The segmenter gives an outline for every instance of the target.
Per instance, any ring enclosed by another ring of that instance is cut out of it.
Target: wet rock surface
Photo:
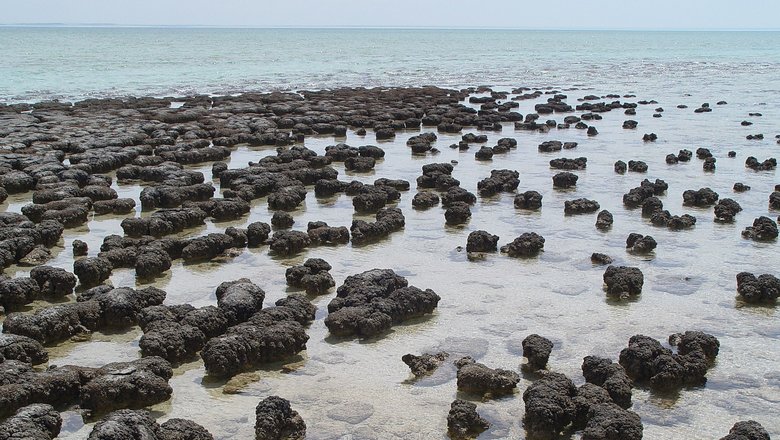
[[[270,396],[259,403],[256,408],[255,427],[255,440],[301,440],[305,438],[306,434],[306,424],[298,413],[292,409],[289,401],[277,396]]]
[[[451,405],[447,418],[448,430],[449,437],[453,439],[469,439],[477,436],[489,428],[489,423],[477,413],[475,404],[461,399],[456,399]]]
[[[395,324],[432,313],[441,298],[431,289],[424,290],[408,285],[407,280],[388,269],[374,269],[355,275],[349,276],[337,290],[337,296],[328,305],[328,315],[324,322],[331,334],[338,336],[348,336],[369,337],[378,335],[387,331]]]
[[[455,362],[457,369],[457,386],[459,390],[479,395],[488,394],[494,395],[511,394],[517,386],[520,380],[519,374],[513,371],[501,369],[493,369],[475,361],[470,357],[465,357]]]

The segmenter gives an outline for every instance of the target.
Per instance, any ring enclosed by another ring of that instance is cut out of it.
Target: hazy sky
[[[522,0],[465,1],[460,0],[194,0],[3,0],[0,10],[0,23],[102,23],[136,25],[214,25],[237,26],[381,26],[404,27],[488,27],[542,29],[780,29],[780,0],[542,0],[533,2]]]

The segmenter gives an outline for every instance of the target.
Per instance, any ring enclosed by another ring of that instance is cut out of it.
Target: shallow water
[[[288,294],[284,269],[314,256],[329,261],[338,286],[349,275],[376,267],[393,269],[418,287],[434,289],[442,298],[434,315],[393,329],[390,333],[371,340],[330,338],[323,322],[332,293],[312,299],[319,307],[305,352],[292,362],[268,366],[230,381],[228,388],[240,387],[238,394],[223,394],[225,384],[204,379],[203,365],[198,359],[179,368],[170,383],[175,391],[171,400],[153,408],[162,419],[186,417],[201,423],[220,439],[252,438],[255,408],[260,399],[273,394],[289,399],[306,422],[310,439],[445,439],[447,410],[455,397],[475,398],[456,392],[454,367],[448,364],[428,378],[412,383],[401,355],[444,349],[456,356],[469,354],[491,367],[520,369],[523,337],[536,332],[555,341],[549,369],[569,375],[578,385],[584,382],[580,368],[584,355],[616,357],[632,335],[641,333],[663,341],[672,333],[694,329],[712,333],[721,341],[721,351],[704,387],[682,390],[676,397],[634,389],[634,409],[643,419],[646,439],[708,439],[722,437],[737,420],[757,419],[774,436],[780,435],[777,409],[780,402],[780,313],[776,308],[744,306],[736,297],[736,272],[777,273],[780,261],[776,243],[759,244],[742,239],[739,232],[759,215],[778,216],[767,208],[768,196],[777,180],[776,172],[755,172],[744,167],[745,157],[752,155],[762,160],[778,153],[774,138],[780,107],[776,99],[761,106],[762,92],[740,92],[736,87],[728,90],[689,90],[693,97],[662,90],[628,100],[658,99],[659,105],[640,106],[635,117],[626,117],[620,110],[604,113],[602,121],[591,121],[601,134],[589,138],[582,129],[552,130],[547,134],[520,132],[506,124],[502,133],[488,133],[490,146],[501,136],[518,139],[518,148],[485,163],[473,160],[478,144],[465,153],[447,148],[461,136],[439,134],[436,156],[413,157],[404,142],[418,131],[401,132],[393,142],[376,142],[371,132],[363,138],[350,131],[346,139],[309,137],[304,145],[318,152],[340,140],[352,145],[377,144],[388,153],[371,174],[345,173],[342,164],[334,163],[341,179],[368,182],[380,177],[415,180],[423,163],[458,161],[453,174],[470,192],[493,169],[508,168],[520,171],[520,191],[532,189],[544,194],[543,207],[539,212],[515,210],[511,194],[479,199],[467,226],[445,226],[442,207],[417,212],[410,204],[415,191],[404,192],[398,204],[406,217],[406,228],[375,244],[316,247],[289,258],[269,256],[267,247],[243,250],[239,255],[197,265],[175,262],[171,271],[153,283],[167,292],[166,304],[190,303],[196,307],[216,303],[214,291],[220,282],[248,276],[267,292],[266,305]],[[119,335],[94,334],[90,342],[66,343],[52,349],[50,364],[99,365],[138,358],[139,328]],[[672,214],[690,213],[698,218],[694,229],[679,232],[653,227],[639,210],[624,209],[621,196],[644,178],[666,180],[670,189],[661,199]],[[524,232],[534,231],[546,237],[545,250],[537,259],[515,259],[495,253],[480,261],[469,261],[461,250],[470,231],[480,229],[499,235],[502,246]],[[642,296],[631,302],[608,301],[602,288],[603,267],[594,267],[589,260],[591,252],[607,252],[617,263],[639,266],[646,276]],[[524,377],[514,395],[478,403],[478,410],[492,425],[480,438],[524,438],[522,392],[534,378]],[[105,234],[121,233],[119,216],[96,216],[84,227],[67,230],[51,265],[72,270],[71,241],[86,240],[95,256]],[[349,196],[317,199],[311,190],[303,206],[293,213],[296,229],[305,230],[307,221],[323,220],[332,225],[349,225],[355,217]],[[682,191],[707,186],[738,201],[744,209],[733,224],[714,223],[711,209],[682,207]],[[580,177],[575,190],[553,190],[548,162],[554,157],[588,157],[588,169],[576,172]],[[595,214],[564,216],[563,201],[581,197],[594,199],[616,216],[613,228],[606,233],[595,230]],[[667,166],[663,157],[685,147],[693,151],[702,145],[710,148],[718,160],[715,173],[703,173],[701,160]],[[239,221],[212,223],[183,235],[196,235],[271,219],[265,198],[253,201],[251,213]],[[630,231],[653,235],[660,245],[652,255],[639,257],[625,252],[624,243]],[[237,147],[229,160],[232,169],[276,152],[273,148]],[[76,412],[66,412],[62,438],[85,439],[91,429]],[[537,152],[538,143],[552,139],[580,142],[577,149],[547,154]],[[646,160],[649,172],[615,175],[612,168],[617,160]],[[119,269],[110,277],[115,286],[136,285],[133,269]],[[142,186],[113,184],[122,197],[138,197]],[[566,92],[572,105],[577,97],[622,90],[597,89]],[[4,209],[18,212],[28,196],[9,198]],[[764,113],[751,128],[738,125],[752,111]],[[695,115],[692,110],[705,100],[713,103],[713,113]],[[637,130],[622,130],[622,121],[630,118],[640,121]],[[730,189],[737,180],[753,187],[739,195]],[[658,142],[643,143],[642,133],[658,133]],[[745,141],[750,133],[765,133],[764,141]],[[518,111],[528,114],[536,101],[525,101]],[[662,118],[650,117],[657,106],[666,108]],[[5,273],[21,275],[29,269],[12,267]],[[211,164],[194,167],[209,177]],[[725,157],[728,150],[738,151],[735,159]],[[714,106],[722,98],[728,105]]]

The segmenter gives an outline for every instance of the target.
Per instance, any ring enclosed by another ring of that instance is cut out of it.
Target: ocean
[[[673,93],[693,93],[704,88],[720,94],[750,92],[760,95],[780,92],[780,32],[669,32],[375,29],[282,29],[1,27],[0,34],[0,102],[36,101],[50,99],[75,100],[91,97],[136,95],[175,96],[194,94],[222,94],[283,89],[318,89],[339,87],[409,86],[431,84],[450,87],[481,85],[545,87],[596,86],[639,92],[664,90]]]

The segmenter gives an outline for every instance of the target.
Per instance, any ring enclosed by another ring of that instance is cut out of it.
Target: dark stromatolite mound
[[[770,194],[769,199],[769,208],[775,210],[780,210],[780,191],[775,191]]]
[[[271,231],[271,227],[267,223],[261,222],[255,222],[247,225],[247,245],[250,247],[255,247],[259,246],[267,241]]]
[[[542,204],[542,200],[543,196],[536,191],[526,191],[516,195],[514,199],[514,206],[520,209],[537,210],[541,208]]]
[[[540,235],[534,232],[524,233],[507,245],[501,247],[501,252],[507,253],[510,257],[532,257],[538,255],[544,248],[545,239]]]
[[[523,400],[525,404],[525,413],[523,417],[523,424],[529,436],[535,438],[553,438],[576,419],[576,407],[573,399],[577,393],[577,389],[569,378],[559,373],[547,373],[531,384],[523,393]]]
[[[173,389],[167,384],[173,373],[169,363],[164,359],[152,356],[143,358],[132,362],[123,362],[106,365],[97,370],[93,379],[82,386],[80,392],[80,407],[97,412],[103,412],[123,408],[140,408],[162,402],[169,399]]]
[[[656,212],[663,210],[663,202],[657,197],[653,196],[644,200],[641,205],[642,207],[642,214],[646,216],[650,216]]]
[[[668,189],[668,185],[665,181],[658,179],[651,183],[648,179],[645,179],[641,182],[639,187],[632,188],[628,193],[624,194],[623,199],[623,204],[630,208],[635,208],[641,206],[646,199],[651,197],[661,195]]]
[[[287,269],[285,275],[287,284],[294,287],[304,288],[309,295],[321,295],[326,293],[331,288],[335,286],[335,281],[329,272],[332,266],[324,260],[317,258],[312,258],[305,261],[303,265],[294,266]]]
[[[553,186],[556,188],[569,188],[575,186],[579,176],[569,172],[562,172],[553,176]]]
[[[345,226],[333,227],[324,222],[319,221],[317,222],[309,222],[307,226],[307,233],[313,245],[326,245],[345,244],[349,242],[350,238],[350,232]]]
[[[0,279],[0,305],[8,309],[15,308],[30,303],[40,297],[40,286],[34,279],[26,277],[19,277],[10,279]]]
[[[274,252],[283,255],[288,255],[295,254],[300,252],[311,244],[311,240],[308,234],[301,231],[292,231],[287,230],[283,231],[277,231],[269,241],[269,248]]]
[[[500,395],[513,393],[519,382],[520,378],[519,374],[513,371],[501,369],[493,369],[475,361],[470,357],[465,357],[455,362],[457,369],[457,385],[459,390],[476,394],[485,394]]]
[[[549,162],[551,168],[565,170],[584,170],[587,166],[587,158],[583,157],[582,157],[572,159],[568,158],[563,158],[553,159]]]
[[[417,209],[426,209],[438,205],[440,201],[438,194],[432,192],[425,191],[415,194],[412,201],[412,206]]]
[[[30,271],[30,278],[36,281],[40,288],[41,293],[46,296],[53,297],[61,297],[73,293],[73,290],[76,285],[77,280],[75,275],[63,269],[46,266],[37,266]]]
[[[72,243],[73,256],[84,256],[88,254],[88,244],[81,240],[74,240]]]
[[[680,230],[692,228],[696,223],[696,218],[688,214],[684,214],[681,216],[673,215],[667,210],[653,212],[650,220],[652,224],[656,226],[667,227],[672,230]]]
[[[475,154],[475,159],[479,161],[484,161],[491,160],[494,155],[494,148],[486,146],[482,146]]]
[[[221,283],[216,290],[216,296],[219,309],[223,311],[227,320],[229,325],[236,325],[237,323],[244,322],[257,312],[262,309],[262,304],[265,297],[265,292],[258,286],[247,278],[241,278],[239,280]]]
[[[432,313],[441,298],[430,289],[423,290],[408,285],[407,280],[388,269],[374,269],[355,275],[349,276],[337,290],[337,296],[328,305],[329,314],[324,321],[330,333],[339,336],[349,336],[370,337],[386,331],[395,324]]]
[[[616,266],[608,266],[603,276],[604,283],[606,284],[606,291],[608,295],[613,296],[621,297],[625,295],[637,295],[641,293],[644,280],[643,274],[640,269],[636,267]]]
[[[55,438],[59,435],[62,423],[61,415],[50,405],[44,404],[33,404],[20,409],[11,417],[0,424],[0,440],[50,440]]]
[[[460,187],[452,187],[447,190],[445,194],[442,195],[441,202],[443,207],[449,207],[455,203],[464,203],[468,205],[472,205],[476,203],[477,199],[474,194]]]
[[[523,356],[528,359],[528,366],[534,370],[542,369],[546,367],[550,355],[554,344],[548,339],[536,334],[531,334],[522,341],[523,352]]]
[[[575,417],[571,427],[580,428],[584,428],[587,423],[590,409],[602,403],[611,403],[612,399],[604,388],[590,383],[585,383],[577,389],[576,395],[573,399],[575,407]]]
[[[614,403],[602,403],[591,407],[588,413],[588,420],[582,435],[582,440],[641,440],[643,437],[643,427],[640,417],[635,413],[622,408]]]
[[[460,182],[452,177],[453,166],[448,163],[433,163],[422,166],[422,175],[416,179],[419,188],[428,188],[442,190],[446,190],[451,187],[459,186]]]
[[[126,235],[133,237],[150,236],[160,237],[180,232],[187,228],[191,228],[205,224],[204,220],[209,216],[205,211],[197,207],[190,207],[186,208],[164,209],[153,212],[150,217],[138,218],[128,218],[122,221],[121,225]]]
[[[612,263],[613,259],[609,256],[605,254],[601,253],[597,253],[593,252],[591,256],[591,261],[593,264],[602,265],[608,265]]]
[[[117,199],[97,201],[93,203],[92,207],[96,214],[127,214],[134,211],[136,204],[135,200],[131,198],[121,198]]]
[[[669,340],[678,346],[678,353],[674,353],[669,349],[664,347],[655,339],[641,335],[637,335],[630,338],[628,347],[622,350],[620,354],[620,364],[624,367],[627,374],[635,381],[641,383],[648,383],[653,389],[669,390],[678,389],[684,386],[700,385],[706,382],[706,375],[707,371],[718,352],[719,342],[713,336],[700,332],[687,332],[682,335],[672,335]]]
[[[768,274],[764,274],[757,277],[751,273],[745,272],[741,272],[736,275],[737,285],[737,290],[741,298],[750,303],[774,303],[780,296],[780,279]]]
[[[489,423],[477,413],[475,404],[461,399],[457,399],[452,402],[450,410],[447,417],[448,429],[448,434],[451,439],[457,440],[474,438],[489,428]]]
[[[12,334],[0,334],[0,362],[7,360],[15,360],[35,365],[47,362],[49,358],[48,354],[42,345],[37,341],[31,338],[25,336]]]
[[[610,229],[614,221],[613,215],[607,210],[603,210],[598,213],[595,225],[597,229],[604,231]]]
[[[483,230],[478,230],[470,233],[467,240],[467,244],[466,248],[467,252],[493,252],[497,250],[497,243],[499,239],[498,235],[493,235]]]
[[[228,319],[222,309],[212,306],[208,306],[197,309],[189,305],[169,306],[158,305],[144,308],[139,316],[139,323],[144,333],[139,342],[139,346],[144,356],[159,356],[171,362],[179,362],[190,358],[202,348],[208,338],[214,337],[224,333],[228,326]]]
[[[727,436],[721,438],[720,440],[770,440],[770,435],[760,423],[752,420],[741,421],[734,424]]]
[[[434,354],[430,354],[426,353],[419,356],[408,354],[402,356],[402,361],[407,365],[408,365],[413,375],[419,377],[430,374],[438,368],[449,356],[449,354],[445,352],[441,352]]]
[[[136,290],[128,288],[112,288],[108,285],[85,291],[75,303],[52,306],[40,309],[31,314],[21,313],[13,313],[7,316],[3,329],[4,332],[26,336],[45,344],[60,341],[80,333],[98,330],[123,328],[137,323],[139,312],[145,307],[161,304],[165,297],[165,291],[152,287]]]
[[[174,418],[167,421],[160,425],[153,419],[147,410],[119,410],[111,413],[96,423],[88,438],[92,440],[196,440],[213,440],[213,436],[204,428],[196,423],[189,420]]]
[[[405,218],[400,208],[383,208],[376,213],[376,221],[371,223],[361,220],[353,220],[350,230],[352,238],[352,242],[358,244],[365,243],[383,238],[403,228],[405,224]]]
[[[698,190],[686,190],[683,194],[683,204],[687,206],[707,207],[716,203],[719,197],[717,193],[709,188],[702,188]]]
[[[478,182],[477,186],[479,194],[482,196],[491,196],[499,193],[500,192],[512,192],[519,186],[519,174],[517,171],[505,169],[499,170],[491,170],[491,176]]]
[[[60,408],[78,404],[83,408],[99,412],[120,408],[142,407],[159,403],[168,399],[172,391],[167,382],[173,374],[170,365],[163,359],[156,357],[147,357],[130,362],[116,363],[97,368],[69,366],[53,367],[41,372],[34,371],[30,365],[16,361],[7,361],[0,364],[0,416],[7,415],[17,409],[33,403],[46,403]]]
[[[606,390],[612,401],[624,408],[628,408],[631,406],[632,390],[632,383],[625,370],[619,363],[614,363],[612,360],[595,356],[586,356],[583,361],[582,368],[583,375],[588,383],[594,384],[601,387]]]
[[[715,220],[723,222],[729,222],[733,221],[736,214],[743,210],[739,203],[729,198],[723,198],[725,199],[720,199],[714,208]]]
[[[648,253],[652,251],[657,247],[657,243],[653,237],[648,235],[646,236],[636,233],[630,233],[626,241],[626,248],[635,253],[640,254],[644,254]]]
[[[572,215],[590,213],[594,212],[600,209],[600,205],[597,201],[584,198],[578,198],[580,199],[568,200],[564,202],[564,212],[567,214]]]
[[[765,171],[774,170],[777,165],[777,160],[774,158],[770,158],[760,162],[754,156],[750,156],[746,159],[745,166],[752,169],[756,171]]]
[[[450,225],[457,225],[466,223],[470,218],[472,214],[468,203],[464,202],[451,202],[447,207],[444,214],[445,216],[446,223]]]
[[[616,161],[613,167],[615,172],[619,174],[624,174],[627,170],[627,165],[624,161],[620,160]]]
[[[776,239],[778,236],[778,225],[771,219],[764,216],[760,216],[754,220],[753,225],[745,228],[742,232],[742,236],[745,238],[757,241],[770,241]]]
[[[304,440],[306,433],[306,427],[305,423],[298,413],[292,409],[289,401],[277,396],[270,396],[261,401],[256,408],[255,431],[255,440]]]
[[[74,273],[79,279],[79,283],[84,287],[92,287],[100,284],[109,278],[113,269],[112,263],[107,259],[99,257],[87,257],[74,261]]]

